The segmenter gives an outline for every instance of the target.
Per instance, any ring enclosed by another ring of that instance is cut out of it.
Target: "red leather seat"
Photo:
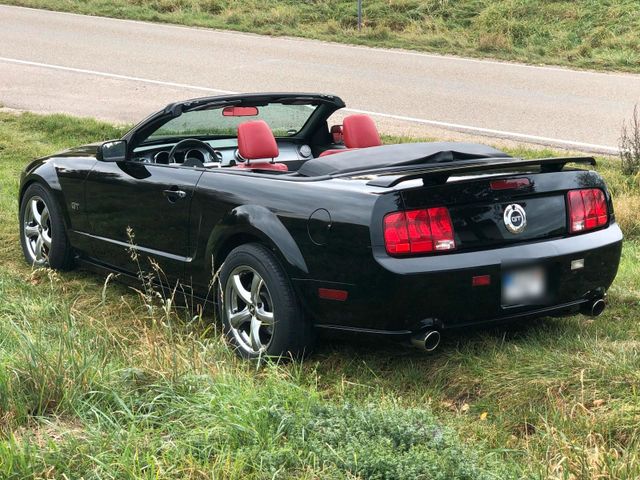
[[[345,149],[333,149],[322,152],[320,156],[324,156],[342,152],[353,149],[373,147],[383,145],[374,121],[369,116],[362,114],[354,114],[344,118],[342,130],[344,138]]]
[[[232,168],[241,168],[255,170],[265,170],[288,171],[287,165],[283,163],[276,163],[273,161],[279,154],[279,150],[275,139],[271,130],[266,122],[262,120],[244,122],[238,126],[238,152],[246,161],[237,165]],[[269,162],[263,160],[269,158],[273,159]],[[254,162],[258,159],[262,161]]]
[[[344,143],[347,148],[364,148],[378,146],[382,145],[381,140],[374,121],[369,116],[362,114],[356,114],[345,117],[343,121],[343,129]]]

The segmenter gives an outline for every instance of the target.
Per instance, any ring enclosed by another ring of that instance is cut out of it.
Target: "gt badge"
[[[521,233],[525,229],[526,225],[526,215],[525,211],[523,207],[517,204],[511,204],[506,207],[504,213],[503,217],[504,223],[508,231],[514,234]]]

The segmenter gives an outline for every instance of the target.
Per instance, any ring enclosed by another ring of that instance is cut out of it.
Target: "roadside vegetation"
[[[569,1],[521,0],[363,0],[363,28],[358,32],[356,0],[264,0],[4,0],[10,4],[96,15],[244,31],[273,35],[296,36],[370,46],[395,47],[447,54],[478,57],[488,57],[532,63],[555,64],[584,68],[640,72],[640,11],[637,0],[600,1],[586,0]]]
[[[636,387],[640,379],[640,232],[628,213],[618,215],[627,235],[620,273],[610,293],[610,308],[598,320],[579,316],[493,330],[468,331],[446,338],[440,350],[431,356],[391,344],[354,339],[324,341],[316,354],[304,363],[258,366],[236,360],[223,341],[212,319],[173,307],[166,301],[149,302],[140,294],[109,279],[81,271],[62,273],[28,268],[22,261],[18,238],[17,201],[18,174],[30,159],[73,145],[119,136],[125,129],[94,121],[60,115],[0,114],[0,426],[0,478],[314,478],[377,479],[638,478],[640,474],[640,401]],[[640,197],[640,185],[620,173],[617,160],[601,160],[599,169],[612,187],[618,212]],[[541,152],[519,151],[519,155],[534,156]]]
[[[622,173],[628,176],[637,177],[640,173],[640,112],[637,103],[634,107],[633,114],[630,120],[623,122],[619,144],[621,167]]]

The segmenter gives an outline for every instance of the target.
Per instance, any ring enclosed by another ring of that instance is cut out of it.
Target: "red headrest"
[[[238,147],[239,153],[243,158],[251,160],[256,159],[274,158],[278,157],[279,153],[278,147],[272,132],[267,123],[261,119],[256,121],[250,121],[243,123],[238,126]]]
[[[369,116],[361,114],[346,116],[343,121],[343,129],[344,143],[347,148],[364,148],[382,145],[381,140],[374,122]]]

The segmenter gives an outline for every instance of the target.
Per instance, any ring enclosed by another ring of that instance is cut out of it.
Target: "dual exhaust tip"
[[[415,334],[411,337],[411,341],[412,345],[426,352],[432,352],[436,350],[440,344],[441,336],[440,332],[437,330],[427,330],[427,331]]]
[[[441,338],[441,333],[437,330],[427,330],[427,331],[414,334],[411,338],[412,345],[426,352],[432,352],[436,350],[440,344]],[[584,305],[581,309],[581,313],[589,316],[596,317],[600,316],[604,311],[607,305],[602,297]]]
[[[604,311],[606,307],[605,299],[600,298],[585,304],[581,308],[581,313],[588,316],[596,317],[601,315]]]

